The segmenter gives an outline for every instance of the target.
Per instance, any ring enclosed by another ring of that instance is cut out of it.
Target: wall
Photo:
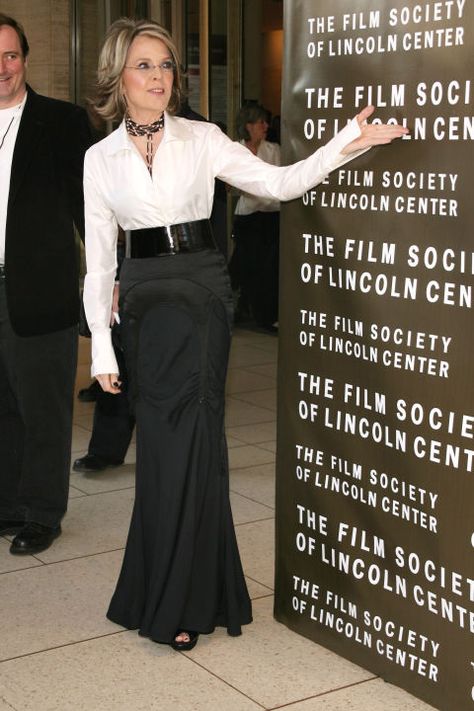
[[[259,101],[275,115],[279,115],[281,111],[281,78],[283,43],[283,20],[282,3],[275,0],[245,0],[244,4],[243,51],[243,99],[250,99]]]
[[[263,33],[262,38],[262,69],[261,67],[262,79],[261,103],[275,115],[281,115],[281,92],[282,70],[283,40],[283,30],[271,30]]]
[[[262,12],[261,2],[253,0],[244,0],[243,5],[243,75],[242,98],[245,100],[261,100],[261,76],[262,46],[262,36],[261,32]]]
[[[69,46],[70,40],[69,27],[70,13],[69,0],[2,0],[1,7],[2,12],[13,17],[23,24],[30,46],[28,81],[37,92],[61,99],[69,99],[70,93],[70,50]]]
[[[105,18],[103,14],[101,4],[96,0],[81,0],[78,20],[79,38],[79,54],[77,59],[75,96],[70,98],[80,105],[85,105],[89,97],[93,96],[97,73],[97,64],[100,47],[104,35],[105,25]]]

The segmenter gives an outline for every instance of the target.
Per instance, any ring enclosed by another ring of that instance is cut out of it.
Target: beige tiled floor
[[[124,466],[93,476],[71,474],[71,498],[63,534],[47,552],[25,558],[10,556],[7,537],[0,537],[0,580],[2,624],[0,638],[0,711],[239,711],[284,708],[294,711],[427,711],[431,708],[359,667],[288,630],[273,619],[274,478],[277,338],[240,330],[234,336],[228,381],[227,427],[231,472],[231,500],[242,559],[254,608],[254,621],[240,638],[229,638],[223,630],[201,639],[194,651],[182,655],[110,623],[104,615],[119,568],[133,499],[135,449],[132,443]],[[93,405],[76,402],[73,457],[85,452],[90,434]],[[82,341],[77,387],[88,384],[88,341]]]

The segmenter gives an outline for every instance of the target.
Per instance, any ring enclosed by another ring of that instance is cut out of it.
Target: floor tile
[[[237,344],[232,347],[229,362],[229,368],[240,367],[240,368],[265,364],[270,364],[275,362],[275,355],[272,353],[259,348],[254,347],[253,345],[241,344]]]
[[[256,334],[252,334],[250,341],[254,346],[273,353],[276,359],[279,345],[278,337],[274,335]]]
[[[273,508],[275,507],[275,463],[268,464],[241,469],[230,470],[230,489],[260,503],[262,503]]]
[[[227,427],[232,427],[242,425],[254,424],[261,422],[267,422],[274,419],[275,415],[271,410],[260,407],[244,402],[229,396],[226,400],[226,413],[225,418]]]
[[[135,464],[136,460],[136,445],[134,441],[133,440],[130,444],[124,460],[125,464]]]
[[[246,343],[266,350],[277,351],[278,349],[278,337],[273,334],[260,333],[249,329],[236,329],[233,338],[233,342],[239,343]]]
[[[77,489],[87,494],[95,494],[104,492],[124,489],[134,487],[135,483],[135,463],[131,464],[125,464],[118,467],[111,467],[96,473],[82,473],[72,471],[70,477],[71,484]]]
[[[121,491],[85,496],[70,502],[67,514],[63,522],[63,533],[50,548],[36,555],[39,559],[46,563],[56,562],[119,549],[125,546],[132,510],[134,495],[134,489],[127,489]]]
[[[263,449],[267,450],[276,454],[277,446],[277,444],[275,440],[259,443],[259,447]]]
[[[89,338],[79,337],[78,352],[78,364],[86,364],[90,363],[91,341]]]
[[[232,437],[226,436],[226,438],[228,449],[234,448],[235,447],[239,447],[243,446],[244,443],[242,441]]]
[[[274,521],[273,520],[265,520],[236,526],[236,533],[243,566],[245,574],[254,580],[261,583],[271,589],[273,589],[274,583]]]
[[[88,387],[92,380],[90,373],[89,353],[85,354],[81,354],[80,359],[81,357],[82,362],[78,362],[76,378],[75,390],[76,394],[79,389]]]
[[[93,414],[95,403],[93,402],[81,402],[76,398],[74,402],[74,412],[73,410],[74,420],[77,416],[88,415],[91,419]]]
[[[69,499],[72,499],[84,496],[86,495],[84,492],[77,489],[73,486],[70,485],[69,490]]]
[[[11,535],[10,538],[0,537],[0,574],[21,570],[34,567],[40,566],[41,562],[34,557],[29,555],[25,556],[11,555],[9,551],[11,540]],[[4,578],[0,576],[0,590],[3,590]]]
[[[270,440],[274,440],[276,437],[276,420],[272,419],[271,421],[250,425],[242,425],[234,427],[227,427],[226,431],[228,435],[249,444],[256,444]]]
[[[234,523],[235,525],[267,519],[274,517],[274,510],[262,504],[252,501],[247,498],[235,493],[231,493],[230,498]]]
[[[258,406],[266,408],[276,413],[277,405],[277,401],[276,388],[253,392],[243,392],[234,394],[234,397],[246,403],[250,403]]]
[[[6,662],[0,666],[0,694],[11,707],[20,711],[251,711],[262,708],[181,654],[175,652],[169,648],[139,637],[135,632],[124,632],[103,638],[49,651],[30,657]]]
[[[256,465],[270,463],[274,462],[275,459],[274,454],[268,451],[252,445],[244,445],[229,451],[229,463],[230,469],[243,468]]]
[[[226,391],[228,394],[232,394],[240,392],[246,392],[259,391],[274,388],[275,384],[273,379],[241,368],[231,368],[228,372],[226,384]]]
[[[106,619],[105,614],[116,582],[123,553],[119,551],[51,565],[45,565],[1,576],[2,594],[2,618],[8,620],[8,625],[3,625],[0,637],[0,660],[7,659],[115,632],[121,628]]]
[[[220,630],[208,639],[203,639],[195,649],[187,654],[203,667],[267,708],[289,703],[345,685],[373,677],[371,673],[291,631],[273,619],[273,601],[267,597],[253,602],[254,623],[244,627],[242,637],[230,638]],[[341,706],[338,711],[346,707]]]
[[[83,427],[77,423],[73,425],[72,444],[72,449],[75,451],[87,452],[90,439],[91,435],[91,431]]]
[[[88,413],[78,413],[74,412],[73,420],[74,424],[76,424],[89,431],[90,433],[92,430],[92,412]],[[74,444],[74,439],[72,445],[73,451],[75,447]]]
[[[288,711],[339,711],[343,709],[349,711],[401,711],[432,711],[433,707],[421,701],[404,691],[380,679],[375,679],[366,682],[294,704],[287,707]]]
[[[252,372],[265,375],[267,377],[273,378],[276,382],[277,376],[277,361],[272,363],[268,363],[264,365],[249,365],[246,369]]]
[[[246,575],[245,578],[249,594],[249,595],[252,600],[257,599],[264,597],[273,597],[273,590],[253,580]]]

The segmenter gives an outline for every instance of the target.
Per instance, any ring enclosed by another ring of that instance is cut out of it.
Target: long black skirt
[[[179,628],[208,634],[218,626],[225,626],[230,635],[240,635],[242,624],[251,623],[251,606],[239,556],[230,506],[227,451],[224,429],[224,393],[231,334],[232,296],[224,259],[220,253],[206,250],[201,252],[144,259],[126,259],[122,267],[120,285],[124,348],[130,380],[130,395],[136,415],[137,444],[136,497],[121,573],[108,612],[109,619],[129,629],[139,629],[140,634],[165,643],[173,640]]]

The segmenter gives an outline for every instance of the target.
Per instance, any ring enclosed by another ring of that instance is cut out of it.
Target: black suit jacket
[[[28,94],[19,127],[12,162],[5,240],[5,268],[8,309],[13,330],[20,336],[40,335],[67,328],[77,323],[79,310],[78,287],[78,263],[73,224],[74,222],[83,238],[84,231],[83,189],[82,184],[84,153],[93,141],[86,113],[83,109],[73,104],[38,95],[28,86]]]

